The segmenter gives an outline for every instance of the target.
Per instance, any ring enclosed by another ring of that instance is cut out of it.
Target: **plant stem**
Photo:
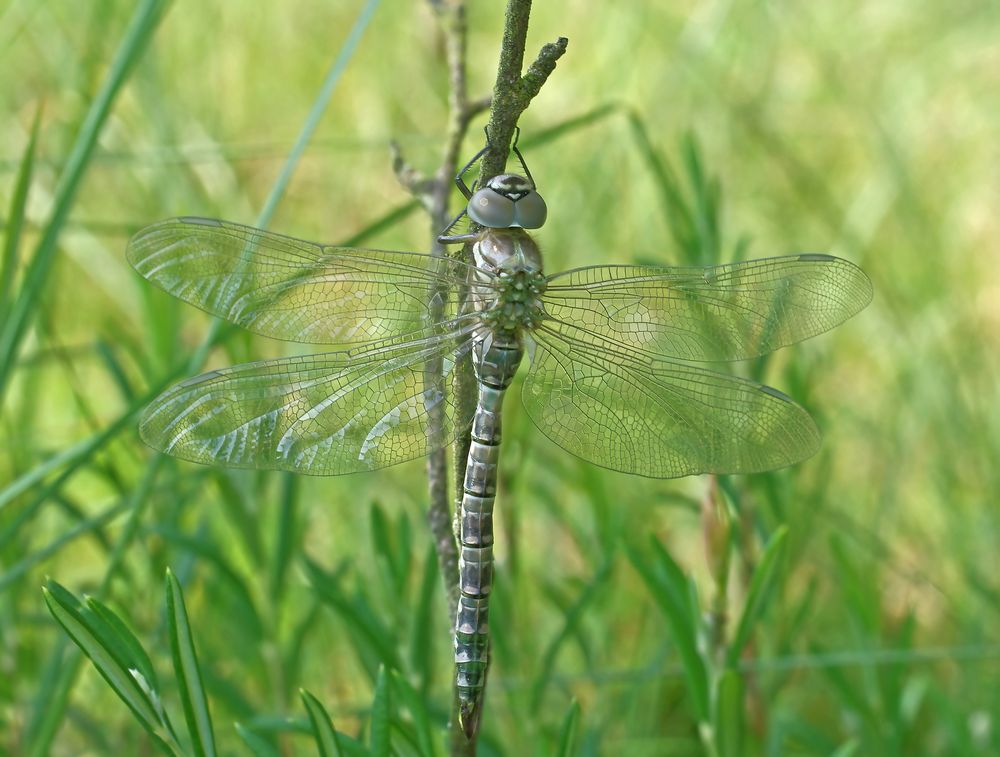
[[[488,102],[468,100],[466,78],[466,17],[464,0],[428,0],[438,19],[443,33],[450,84],[448,121],[441,163],[433,177],[424,176],[405,161],[397,144],[392,145],[393,167],[398,179],[422,204],[429,215],[432,255],[442,257],[446,254],[444,246],[437,242],[437,237],[450,220],[449,199],[463,141],[471,119],[487,107]],[[430,452],[427,462],[429,493],[428,519],[449,604],[450,620],[453,625],[458,598],[458,554],[454,526],[454,516],[448,499],[448,469],[444,433],[444,407],[439,405],[429,411],[428,431]],[[442,361],[436,358],[425,365],[425,379],[430,387],[443,390]],[[442,319],[447,292],[431,291],[429,295],[430,308],[429,319],[432,324]]]
[[[526,74],[521,75],[531,0],[512,0],[508,2],[497,77],[493,97],[469,101],[466,72],[467,26],[464,0],[428,0],[441,24],[450,79],[448,124],[441,163],[433,178],[423,176],[405,161],[397,145],[392,146],[394,170],[400,182],[422,202],[431,219],[432,255],[445,256],[445,249],[436,239],[451,219],[449,201],[463,141],[472,118],[490,106],[489,144],[480,169],[480,182],[504,171],[517,120],[541,87],[568,45],[565,37],[545,46]],[[454,457],[455,503],[449,507],[443,405],[431,409],[428,427],[430,453],[427,465],[429,492],[428,518],[448,599],[450,624],[454,627],[459,593],[458,548],[454,526],[461,497],[470,440],[468,433],[455,444]],[[477,391],[470,357],[457,367],[452,388],[460,417],[471,417]],[[454,691],[450,723],[452,755],[475,755],[478,729],[467,737],[458,721],[458,698]],[[425,379],[429,388],[444,389],[442,360],[438,359],[425,364]],[[429,292],[432,304],[430,315],[432,324],[442,318],[446,292]],[[471,258],[468,244],[462,254]]]
[[[504,171],[510,151],[510,145],[519,117],[539,90],[567,48],[568,39],[561,37],[554,43],[545,45],[527,73],[522,76],[525,44],[532,0],[508,0],[497,75],[491,102],[487,149],[480,166],[479,185]],[[468,735],[452,717],[452,755],[475,755],[482,717],[480,712],[473,721]],[[455,474],[456,500],[460,500],[471,438],[466,434],[455,446]],[[456,399],[461,403],[475,402],[475,378],[470,365],[456,374]],[[453,713],[457,699],[453,697]],[[484,673],[484,693],[487,680]]]

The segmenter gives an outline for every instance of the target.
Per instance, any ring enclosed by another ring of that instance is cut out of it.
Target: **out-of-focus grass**
[[[764,545],[788,527],[766,605],[737,664],[746,692],[742,727],[748,751],[766,753],[1000,753],[998,521],[993,501],[1000,490],[1000,309],[998,229],[1000,14],[990,3],[835,2],[806,4],[733,2],[542,5],[535,7],[529,47],[565,34],[571,49],[521,124],[531,166],[552,211],[540,238],[550,270],[601,262],[685,262],[722,257],[828,250],[860,262],[873,277],[877,300],[862,315],[830,334],[746,368],[804,401],[826,431],[823,452],[794,470],[720,483],[738,537],[727,591],[721,594],[704,559],[700,508],[706,481],[652,482],[593,469],[547,443],[510,402],[500,499],[494,653],[483,752],[596,752],[697,753],[695,697],[651,571],[664,548],[732,639]],[[150,739],[93,669],[78,665],[37,590],[47,573],[75,592],[96,593],[128,622],[161,671],[169,667],[169,623],[158,597],[168,564],[183,587],[220,749],[261,742],[298,751],[321,710],[302,704],[301,686],[325,706],[338,730],[365,740],[389,738],[403,754],[422,751],[446,717],[450,669],[446,609],[423,521],[424,489],[419,461],[375,474],[323,480],[201,469],[167,460],[151,467],[132,420],[147,394],[175,378],[208,331],[207,319],[143,284],[123,261],[129,232],[161,217],[186,213],[255,220],[362,2],[256,6],[179,4],[167,14],[103,123],[57,237],[49,239],[82,126],[125,38],[133,3],[0,5],[0,145],[0,200],[6,230],[21,228],[17,252],[3,253],[3,330],[20,329],[9,308],[27,291],[26,320],[0,413],[0,752],[69,754],[148,751]],[[387,0],[376,13],[270,226],[306,238],[345,241],[386,216],[365,245],[421,250],[429,235],[420,213],[391,215],[409,202],[389,172],[388,139],[399,139],[413,163],[430,168],[437,160],[447,82],[433,18],[423,3]],[[486,93],[495,64],[501,8],[477,3],[471,10],[471,86]],[[207,358],[216,366],[300,349],[232,331]],[[39,105],[44,104],[23,224],[19,225],[18,179]]]

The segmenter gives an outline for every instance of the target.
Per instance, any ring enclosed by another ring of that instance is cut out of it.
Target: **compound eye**
[[[547,207],[542,197],[535,191],[531,191],[515,203],[514,214],[515,214],[514,223],[526,229],[537,229],[543,225],[547,216]]]
[[[467,212],[473,221],[490,228],[509,228],[514,222],[515,209],[513,201],[501,195],[489,188],[483,188],[474,193],[468,204]]]

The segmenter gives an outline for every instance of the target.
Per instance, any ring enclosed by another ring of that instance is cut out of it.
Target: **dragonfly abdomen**
[[[455,646],[456,680],[462,725],[468,734],[472,732],[481,711],[481,700],[487,674],[489,638],[488,615],[493,573],[493,515],[501,437],[501,412],[503,399],[523,356],[523,350],[516,334],[508,332],[486,333],[474,346],[474,362],[479,385],[477,407],[473,422],[462,498],[460,528],[460,595],[456,623]]]

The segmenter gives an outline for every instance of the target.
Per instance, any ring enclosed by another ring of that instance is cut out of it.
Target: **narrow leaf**
[[[255,757],[280,757],[280,753],[271,743],[242,724],[238,722],[233,725],[237,733]]]
[[[698,650],[697,633],[699,622],[697,611],[693,606],[692,589],[683,572],[665,549],[654,539],[652,543],[654,553],[651,558],[629,549],[630,559],[666,616],[668,631],[679,656],[693,700],[693,707],[700,722],[705,723],[709,722],[709,686],[707,668]]]
[[[279,606],[284,595],[288,568],[292,557],[296,552],[296,543],[299,532],[297,517],[298,487],[299,476],[286,474],[281,477],[281,494],[277,530],[270,567],[269,581],[270,595],[274,601],[274,606]]]
[[[592,125],[613,115],[622,112],[623,108],[622,104],[617,102],[608,102],[583,113],[572,116],[528,135],[519,142],[519,146],[522,152],[526,152],[562,138],[573,132]]]
[[[610,559],[603,562],[591,580],[585,583],[578,597],[570,604],[563,609],[563,626],[545,647],[541,655],[542,662],[532,690],[532,703],[535,708],[540,708],[545,692],[552,679],[555,666],[562,648],[577,634],[591,604],[595,602],[610,577],[614,563]]]
[[[86,597],[86,606],[94,615],[102,621],[110,632],[114,633],[127,654],[130,667],[134,666],[143,676],[150,686],[155,689],[159,688],[152,662],[139,641],[118,615],[97,599],[92,597]]]
[[[37,142],[42,112],[42,108],[39,104],[33,123],[28,144],[25,150],[19,169],[15,187],[8,210],[3,251],[0,261],[0,322],[4,321],[7,313],[18,261],[17,257],[25,216],[27,198],[32,176],[37,147]]]
[[[854,755],[858,754],[860,749],[860,743],[855,736],[847,740],[839,747],[835,751],[831,753],[830,757],[854,757]]]
[[[389,523],[382,508],[376,501],[370,505],[369,516],[374,554],[388,592],[392,594],[399,594],[401,587],[399,581],[399,572],[397,568],[398,551],[395,546]]]
[[[384,664],[379,670],[376,683],[371,712],[370,733],[370,742],[371,754],[375,757],[389,757],[390,753],[390,707],[391,709],[389,682]]]
[[[317,698],[304,689],[300,689],[300,695],[308,713],[320,757],[339,757],[343,754],[340,744],[338,734],[334,728],[327,712]]]
[[[717,682],[715,729],[719,757],[738,757],[744,753],[743,734],[743,696],[744,688],[742,675],[734,670],[725,670]]]
[[[727,653],[727,667],[735,667],[756,623],[762,615],[769,600],[779,572],[780,561],[784,553],[788,527],[782,525],[773,535],[766,548],[759,564],[753,574],[747,596],[746,603]]]
[[[432,757],[437,751],[432,731],[431,717],[427,709],[427,698],[416,690],[406,679],[406,677],[393,670],[391,676],[392,689],[398,694],[402,704],[409,712],[413,722],[419,753],[427,757]]]
[[[136,392],[132,386],[125,369],[118,357],[114,348],[103,339],[99,339],[95,346],[96,354],[105,367],[110,378],[117,387],[124,401],[129,404],[135,400]]]
[[[5,591],[7,587],[15,583],[34,566],[50,558],[74,541],[97,530],[129,509],[129,503],[125,502],[113,506],[65,531],[47,545],[31,552],[23,559],[13,565],[9,569],[0,575],[0,592]],[[0,536],[0,547],[9,540],[7,536],[11,530],[5,530]]]
[[[100,88],[91,103],[56,186],[51,215],[26,271],[20,290],[7,316],[0,325],[0,399],[3,396],[26,333],[33,318],[56,256],[57,242],[76,198],[76,194],[88,166],[98,139],[118,94],[144,51],[168,4],[165,0],[144,0],[137,8]]]
[[[92,662],[97,670],[119,697],[129,708],[143,727],[166,752],[174,753],[166,741],[167,736],[161,725],[161,711],[155,694],[150,690],[148,680],[144,688],[139,670],[130,668],[122,659],[122,650],[106,644],[101,631],[96,628],[91,616],[73,594],[51,579],[43,589],[44,597],[49,610],[74,642]]]
[[[418,678],[422,690],[426,693],[430,688],[434,666],[434,643],[435,593],[438,583],[438,563],[436,550],[433,544],[428,544],[422,580],[416,602],[412,614],[410,657],[410,663]]]
[[[577,753],[576,748],[577,734],[579,726],[580,710],[579,702],[574,698],[564,719],[560,732],[559,744],[556,753],[562,757],[569,757]]]
[[[313,561],[306,559],[304,563],[311,584],[320,600],[335,610],[340,617],[348,624],[358,642],[357,647],[359,651],[374,655],[378,661],[394,669],[398,669],[395,641],[390,632],[375,614],[367,601],[361,596],[349,597],[341,586],[339,576],[325,571]],[[374,678],[375,669],[374,664],[370,670]]]
[[[324,79],[320,92],[313,104],[300,132],[265,202],[264,207],[258,216],[255,225],[260,228],[266,228],[270,221],[298,163],[308,143],[320,122],[334,90],[358,47],[362,36],[381,0],[368,0],[362,8]]]
[[[211,720],[200,669],[198,664],[181,588],[173,573],[168,568],[165,581],[167,616],[175,674],[194,751],[200,757],[213,757],[216,753]]]

